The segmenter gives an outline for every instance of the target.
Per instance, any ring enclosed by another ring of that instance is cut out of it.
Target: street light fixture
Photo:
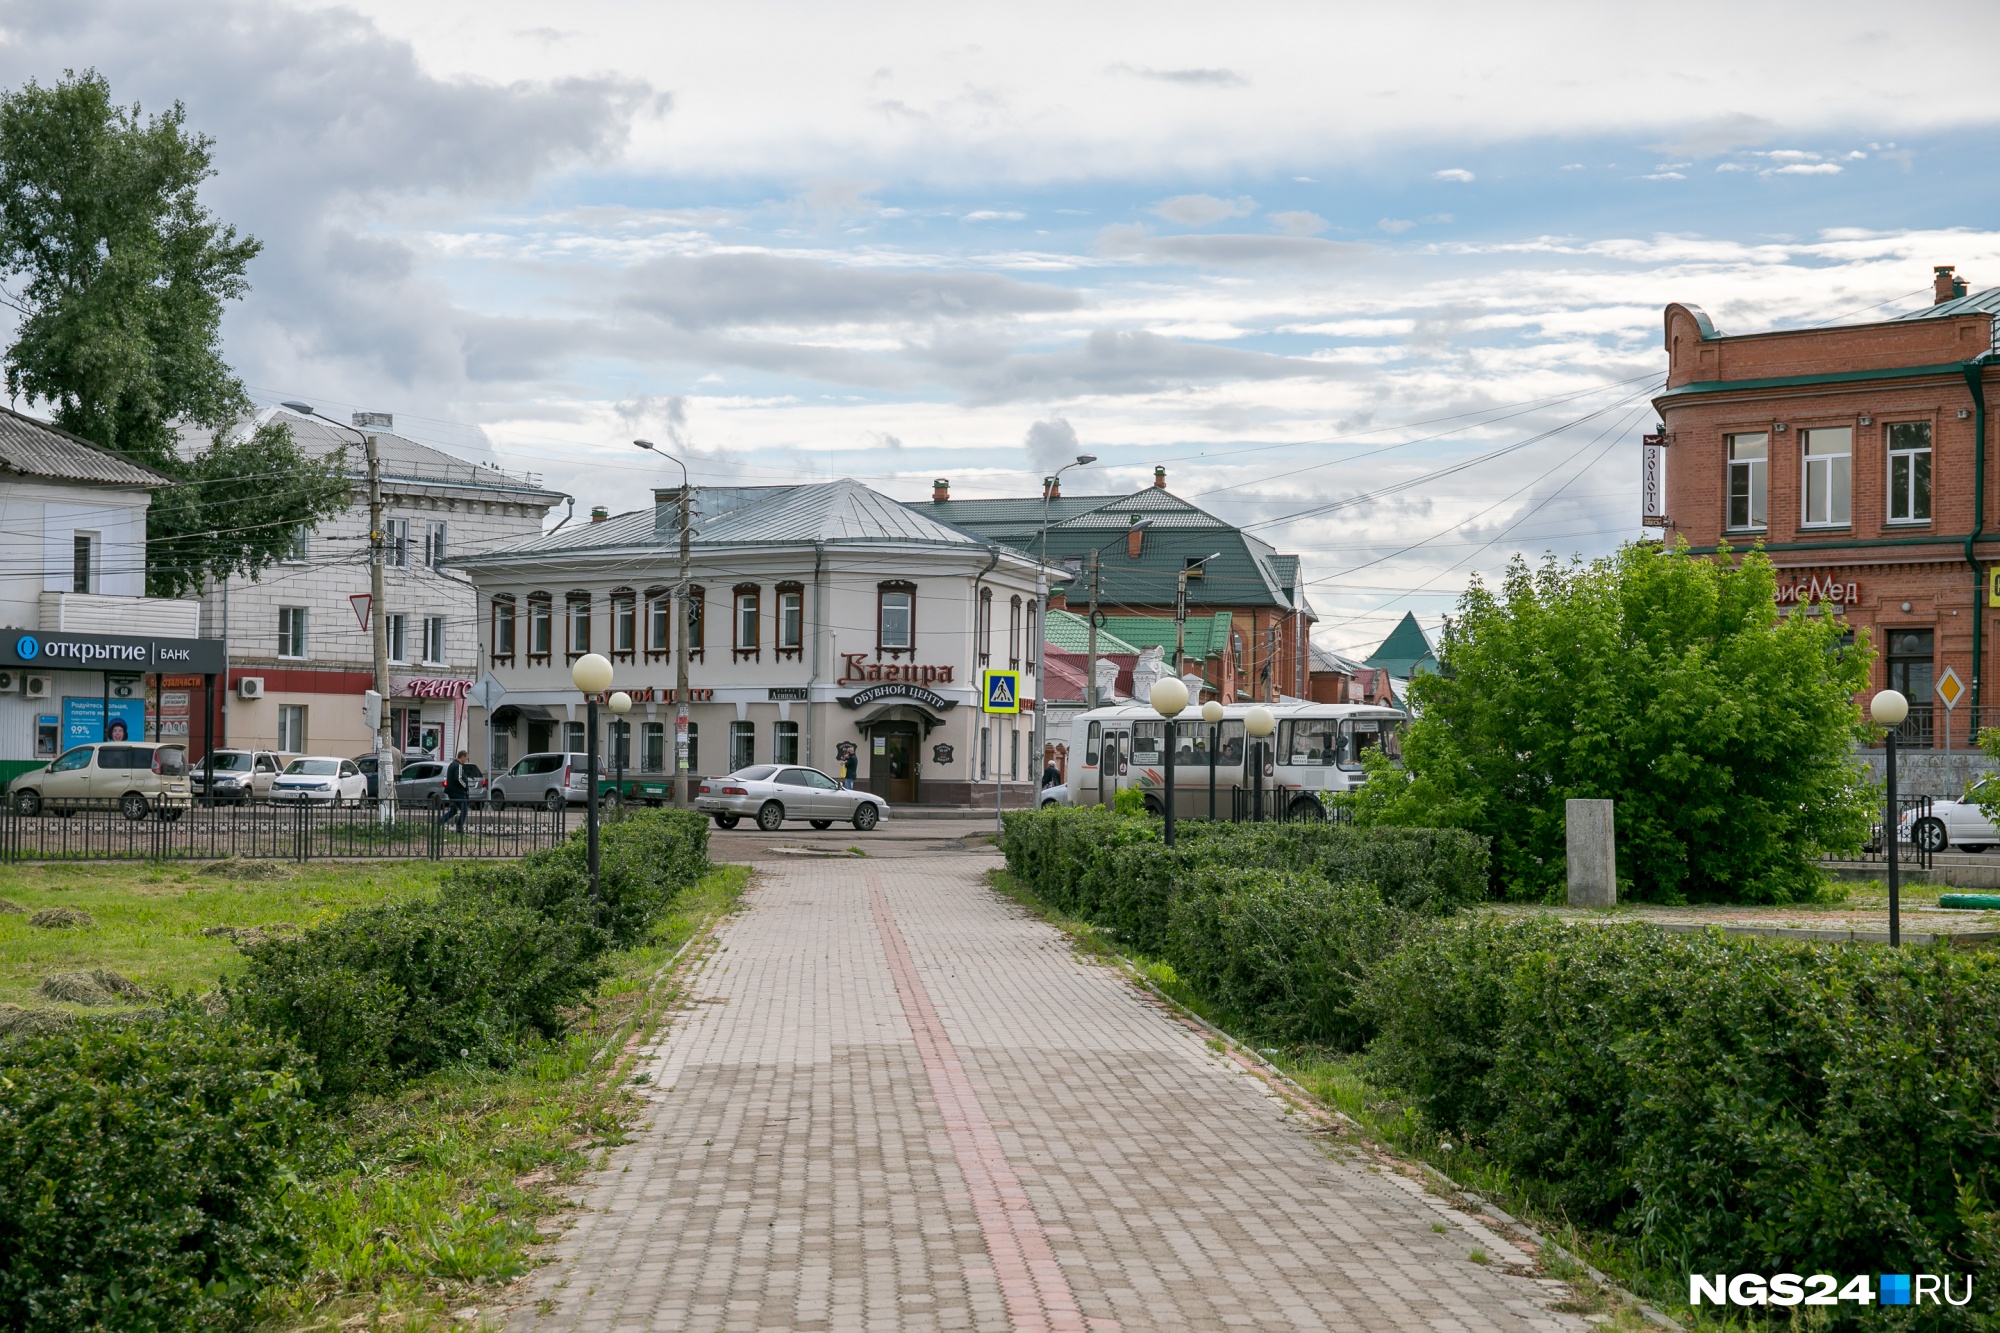
[[[618,734],[613,746],[613,763],[616,775],[614,787],[617,819],[623,821],[625,793],[623,785],[626,750],[629,746],[629,724],[623,720],[633,704],[630,695],[623,691],[617,691],[608,696],[607,705],[615,717],[614,726]]]
[[[599,769],[598,740],[598,696],[604,693],[612,683],[613,669],[608,659],[598,653],[586,653],[572,667],[572,681],[587,700],[587,855],[594,924],[599,900],[599,797],[597,775]]]
[[[1149,701],[1153,709],[1165,720],[1165,816],[1164,839],[1166,847],[1175,846],[1175,766],[1177,742],[1177,718],[1189,703],[1189,693],[1185,684],[1177,678],[1167,677],[1159,680],[1152,687]]]
[[[1893,689],[1886,689],[1874,695],[1870,703],[1871,719],[1886,729],[1886,805],[1883,836],[1887,857],[1889,900],[1889,943],[1892,948],[1900,946],[1899,896],[1900,882],[1897,846],[1900,830],[1896,768],[1896,730],[1908,716],[1909,702],[1903,694]]]
[[[1252,756],[1254,771],[1254,820],[1262,823],[1264,814],[1264,800],[1263,787],[1265,742],[1275,731],[1276,719],[1271,710],[1260,705],[1249,710],[1245,718],[1246,735],[1255,740]]]
[[[1208,816],[1212,824],[1217,818],[1217,759],[1219,728],[1224,716],[1223,706],[1217,701],[1211,700],[1202,704],[1202,717],[1209,725],[1208,765],[1209,769]]]

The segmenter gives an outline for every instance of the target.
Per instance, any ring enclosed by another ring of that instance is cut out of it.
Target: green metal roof
[[[1082,654],[1089,651],[1088,625],[1085,618],[1056,608],[1049,608],[1045,617],[1044,634],[1047,644],[1063,651]],[[1106,627],[1098,629],[1097,650],[1100,655],[1121,654],[1138,654],[1139,648],[1112,632]]]
[[[1229,647],[1232,618],[1228,611],[1200,617],[1190,616],[1186,623],[1185,653],[1189,659],[1201,659],[1224,652]],[[1140,647],[1161,647],[1171,652],[1176,642],[1176,626],[1172,617],[1143,617],[1107,616],[1106,626],[1121,638]]]
[[[1370,667],[1385,669],[1394,677],[1407,679],[1418,670],[1436,671],[1438,665],[1431,645],[1412,613],[1406,612],[1405,616],[1365,664]]]

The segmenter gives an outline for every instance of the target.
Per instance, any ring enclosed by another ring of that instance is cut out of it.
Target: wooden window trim
[[[565,594],[565,617],[564,624],[565,662],[573,663],[593,650],[594,644],[594,625],[591,613],[592,599],[588,592],[581,590],[573,590]],[[575,609],[578,605],[584,608],[583,617],[585,632],[584,645],[580,649],[576,646],[577,638],[575,631],[577,617]]]
[[[671,588],[664,585],[654,585],[645,589],[642,610],[643,620],[641,637],[645,661],[650,663],[665,660],[672,655],[674,603]],[[667,623],[667,641],[662,647],[653,647],[651,635],[654,608],[662,600],[666,601]]]
[[[917,635],[916,615],[917,597],[917,584],[906,580],[888,580],[878,583],[876,657],[899,658],[907,656],[914,660]],[[910,600],[909,647],[889,647],[883,643],[884,606],[886,595],[892,593],[906,594]]]
[[[687,654],[691,662],[705,661],[705,639],[706,629],[705,588],[701,585],[690,584],[685,605],[680,612],[683,618],[682,631],[687,637]]]
[[[761,634],[762,606],[760,585],[746,582],[733,585],[730,605],[733,660],[739,662],[746,660],[761,661]],[[743,623],[741,599],[746,596],[757,598],[751,628],[754,637],[748,645],[744,644],[740,637]]]
[[[982,586],[975,608],[975,635],[977,646],[977,660],[981,666],[990,666],[991,658],[992,611],[992,588]]]
[[[1021,665],[1021,653],[1024,626],[1023,619],[1023,598],[1018,595],[1013,595],[1010,602],[1009,653],[1009,670],[1019,670]]]
[[[553,640],[556,634],[553,615],[553,599],[551,594],[539,591],[530,593],[525,600],[528,611],[528,638],[524,655],[529,666],[548,665],[552,659]],[[533,635],[533,625],[535,613],[538,607],[548,615],[550,627],[550,651],[539,653],[534,652]]]
[[[805,619],[804,584],[797,580],[788,580],[774,584],[774,650],[777,659],[799,661],[803,659],[803,650],[807,632]],[[800,598],[800,641],[798,646],[787,648],[783,641],[784,597],[794,594]]]
[[[505,592],[492,595],[490,606],[490,621],[489,644],[491,664],[512,666],[518,649],[521,630],[521,620],[514,596]],[[506,611],[514,643],[513,651],[501,652],[499,631],[503,607]]]
[[[607,596],[609,614],[607,622],[607,639],[608,655],[614,663],[630,663],[634,661],[636,652],[643,639],[644,627],[638,620],[638,602],[635,590],[629,587],[620,587],[612,590]],[[617,646],[618,619],[621,603],[634,615],[632,649],[619,650]]]

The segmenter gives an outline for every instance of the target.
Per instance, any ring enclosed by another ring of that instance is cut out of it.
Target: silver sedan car
[[[703,779],[695,801],[697,809],[712,816],[720,829],[734,829],[742,818],[752,818],[761,830],[777,831],[786,820],[805,820],[818,829],[828,828],[837,821],[850,822],[858,831],[868,831],[889,814],[887,802],[872,794],[846,789],[830,777],[814,769],[785,765],[753,765],[720,778]]]

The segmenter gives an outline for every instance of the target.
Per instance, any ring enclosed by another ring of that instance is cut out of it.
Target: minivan
[[[46,811],[66,816],[80,809],[117,809],[129,820],[142,820],[151,812],[167,823],[178,819],[192,805],[186,750],[182,745],[135,742],[104,742],[73,747],[42,768],[18,776],[12,784],[12,806],[18,814],[32,816]]]
[[[589,756],[584,753],[551,753],[528,754],[503,773],[494,775],[489,782],[490,800],[495,809],[511,804],[538,804],[551,811],[563,811],[571,801],[582,802],[588,799],[588,780]],[[599,780],[605,776],[600,760]]]

